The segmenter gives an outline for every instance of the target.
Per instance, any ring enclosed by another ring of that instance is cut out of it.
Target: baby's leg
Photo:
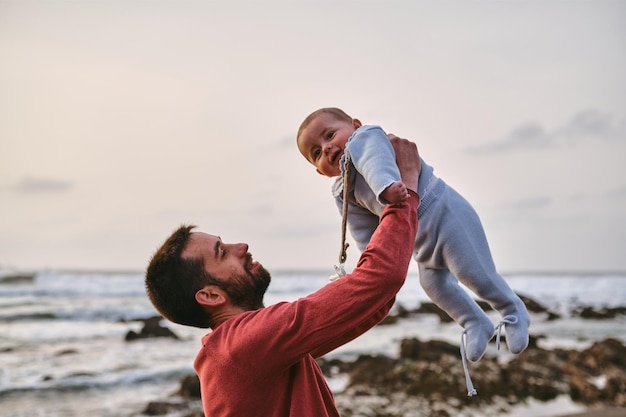
[[[493,269],[480,269],[462,268],[457,271],[457,276],[459,280],[481,298],[487,301],[495,310],[499,312],[503,320],[506,319],[505,329],[507,346],[512,353],[517,354],[525,350],[529,342],[528,330],[530,322],[530,317],[523,302],[510,288],[501,276]]]
[[[457,279],[447,270],[426,268],[421,264],[419,264],[420,284],[431,300],[442,309],[466,331],[466,344],[465,348],[467,357],[470,361],[478,361],[484,354],[488,344],[494,333],[494,325],[484,312],[464,289],[458,285]]]
[[[446,264],[454,276],[477,295],[488,302],[504,318],[508,318],[505,327],[507,345],[512,353],[521,353],[528,345],[528,329],[530,322],[530,317],[524,304],[497,272],[490,251],[485,234],[478,216],[470,205],[462,197],[452,190],[450,201],[454,203],[440,229],[440,237],[445,239],[443,253]]]

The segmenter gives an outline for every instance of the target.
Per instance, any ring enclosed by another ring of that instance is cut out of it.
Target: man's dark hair
[[[153,255],[147,268],[145,282],[148,297],[159,313],[172,322],[202,328],[206,328],[212,326],[212,317],[196,302],[195,293],[207,285],[220,285],[221,283],[206,273],[202,259],[183,259],[182,253],[189,239],[191,232],[196,226],[192,225],[182,225],[175,231]]]

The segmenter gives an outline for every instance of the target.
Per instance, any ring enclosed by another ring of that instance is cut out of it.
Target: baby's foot
[[[477,320],[473,320],[467,324],[464,331],[465,339],[465,354],[470,361],[475,362],[479,360],[484,354],[487,348],[487,346],[494,334],[494,329],[493,324],[486,315]]]
[[[499,335],[502,327],[505,327],[506,339],[506,343],[511,353],[518,354],[525,350],[529,343],[529,334],[528,330],[530,322],[530,318],[527,311],[524,307],[517,310],[515,313],[504,316],[502,320],[496,327],[498,335],[497,340],[499,344]]]

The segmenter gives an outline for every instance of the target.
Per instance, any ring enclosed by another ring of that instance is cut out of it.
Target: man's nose
[[[238,243],[230,245],[232,246],[232,248],[233,254],[237,254],[235,255],[242,257],[246,255],[248,251],[248,245],[244,243]]]

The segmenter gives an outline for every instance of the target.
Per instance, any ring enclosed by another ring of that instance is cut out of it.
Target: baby
[[[420,284],[431,300],[445,311],[463,328],[462,356],[477,362],[483,355],[491,338],[506,324],[506,344],[512,353],[518,354],[528,346],[528,330],[530,318],[525,305],[496,271],[484,231],[477,213],[463,197],[433,173],[433,168],[422,160],[418,188],[420,203],[417,213],[419,224],[414,247],[414,258],[418,263]],[[337,178],[331,189],[337,205],[341,210],[344,198],[348,198],[347,225],[359,249],[364,250],[377,226],[385,204],[396,204],[408,197],[407,189],[401,181],[393,148],[382,128],[375,126],[363,126],[358,119],[353,119],[339,108],[322,108],[312,113],[302,122],[297,135],[297,144],[301,153],[316,169],[319,174]],[[489,303],[502,317],[502,321],[495,327],[486,314],[466,291],[458,285],[459,281]],[[348,196],[343,195],[344,185],[343,168],[346,155],[350,157]],[[470,396],[474,393],[468,376],[468,388]]]

